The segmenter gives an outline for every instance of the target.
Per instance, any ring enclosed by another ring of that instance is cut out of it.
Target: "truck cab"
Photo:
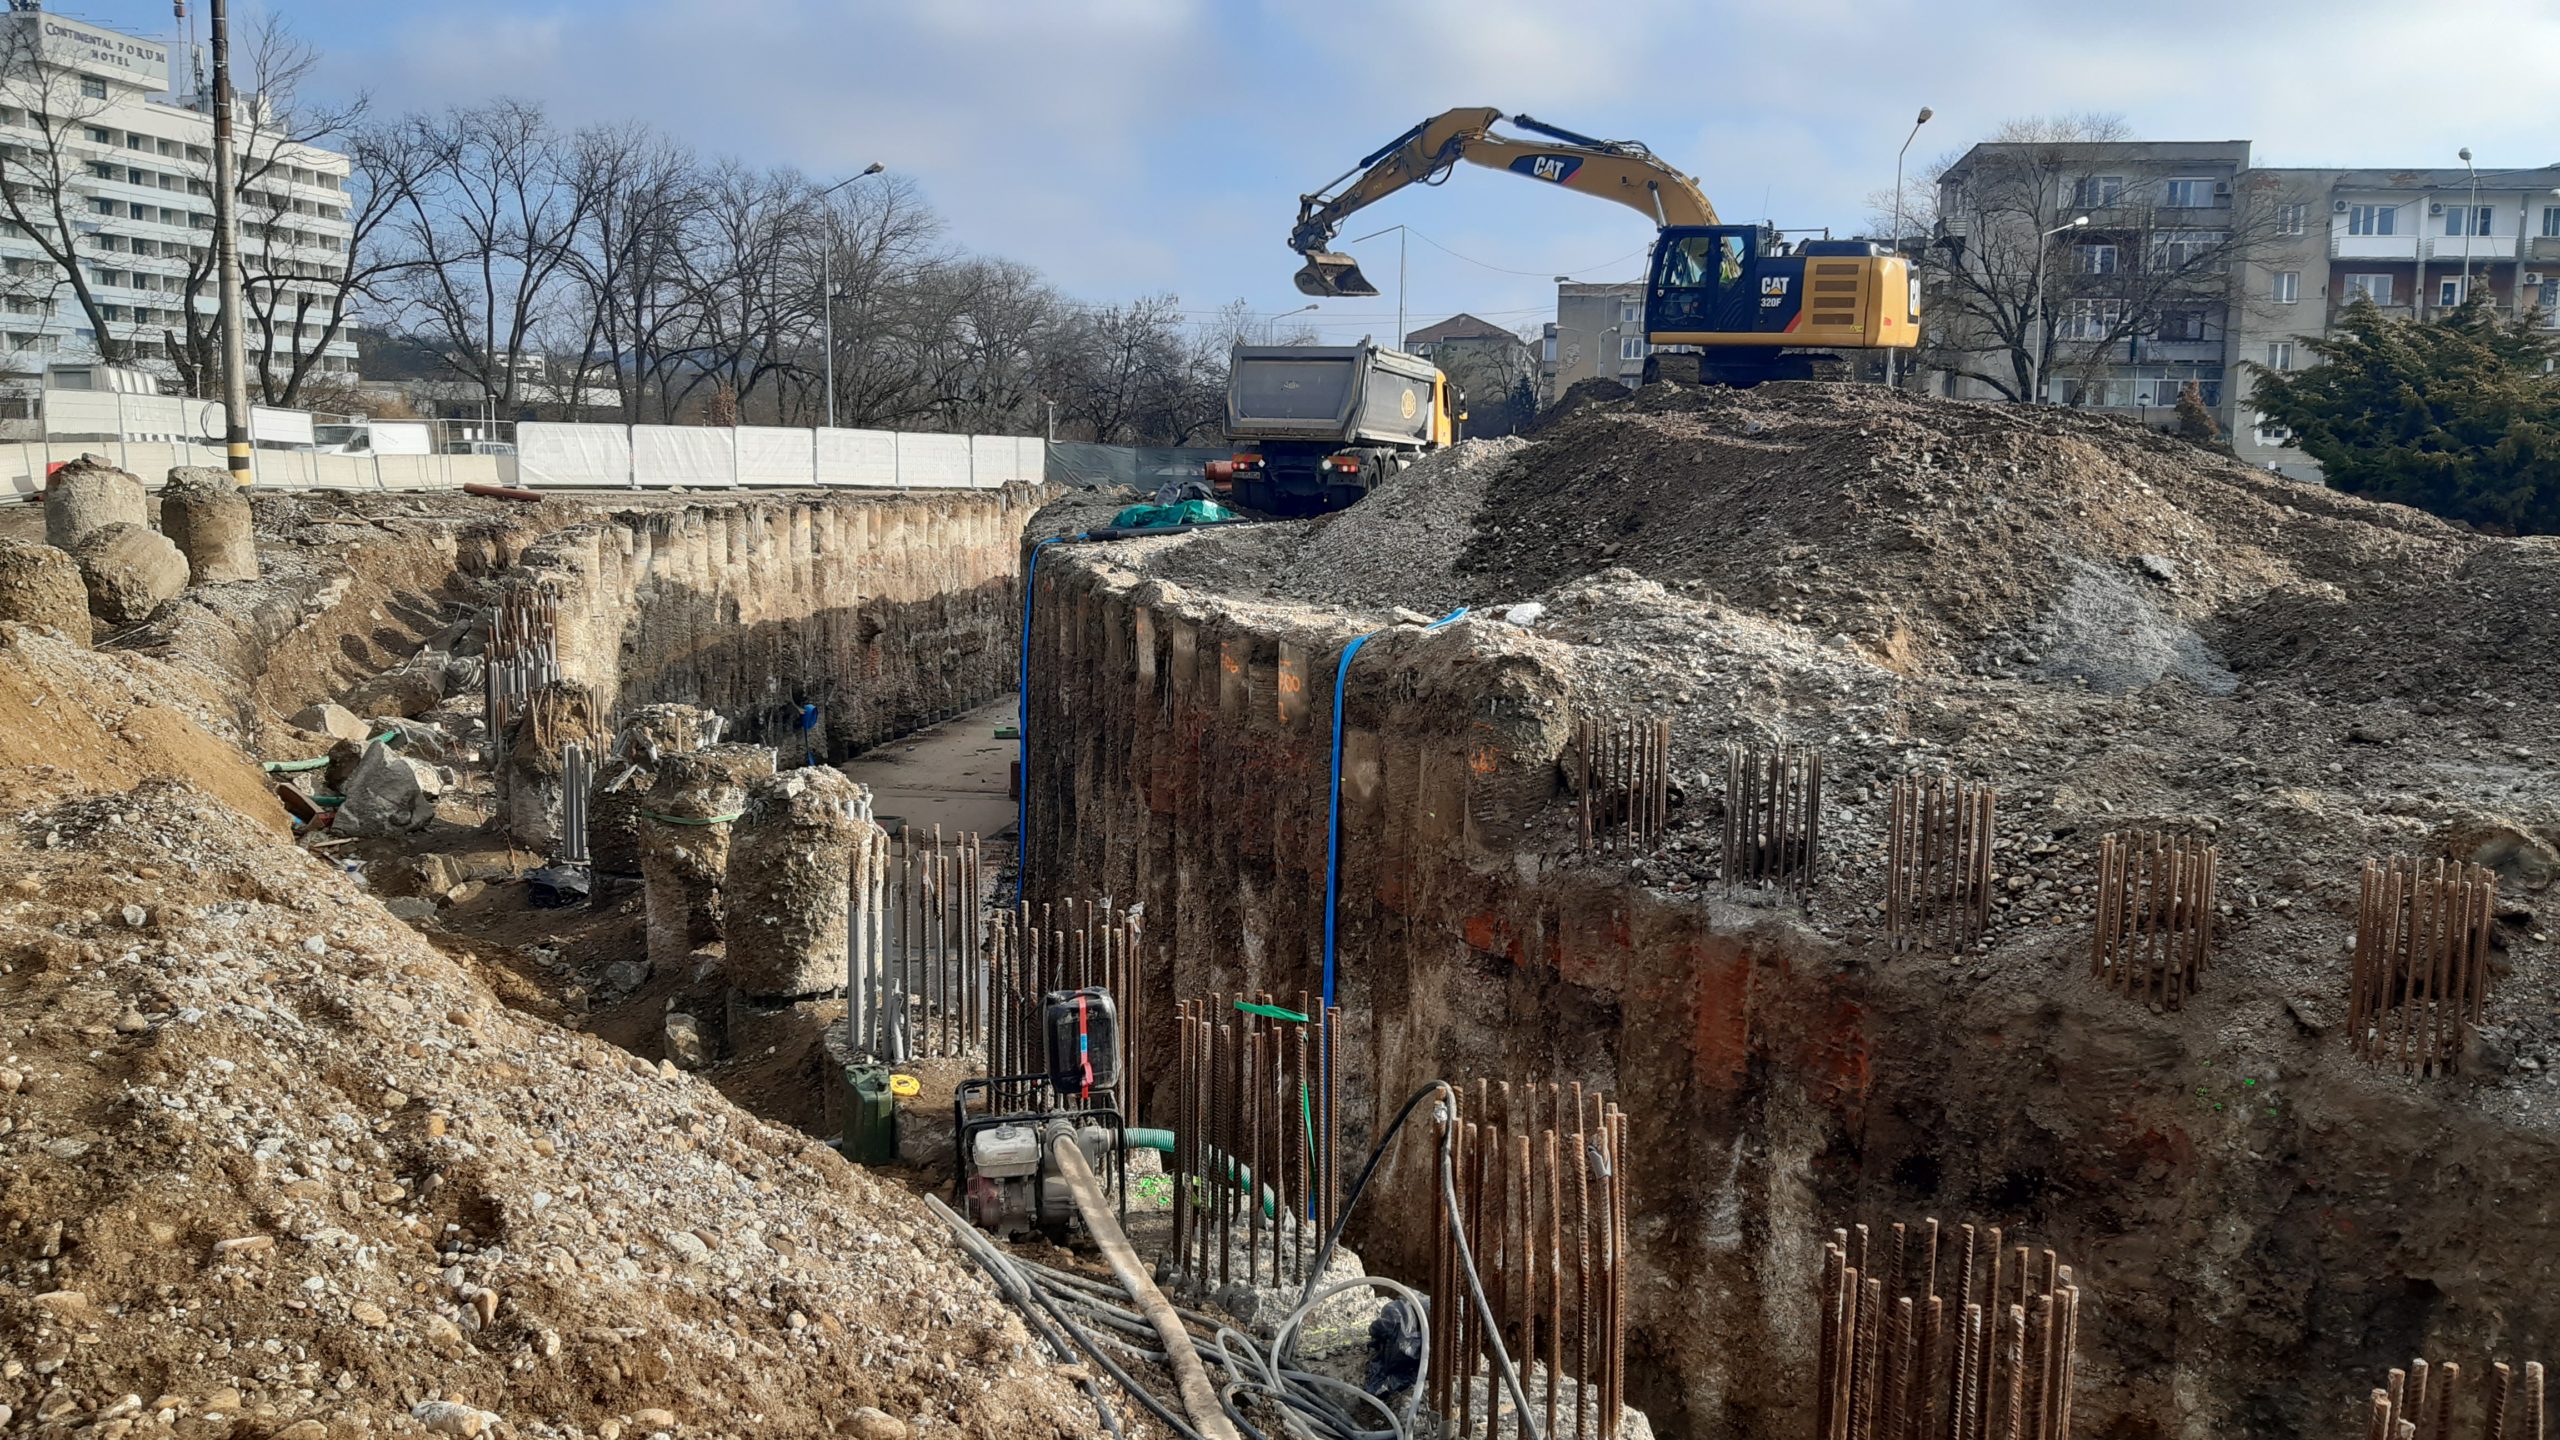
[[[1307,515],[1345,508],[1417,456],[1455,441],[1461,416],[1458,398],[1445,375],[1424,358],[1365,342],[1352,347],[1238,346],[1231,356],[1226,428],[1234,455],[1205,467],[1214,492],[1245,508],[1272,515]]]

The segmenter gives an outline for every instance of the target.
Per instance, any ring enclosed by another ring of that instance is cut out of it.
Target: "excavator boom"
[[[1527,139],[1492,133],[1493,124],[1506,118],[1495,108],[1452,109],[1412,127],[1316,194],[1305,196],[1289,243],[1307,262],[1294,279],[1300,292],[1323,298],[1379,294],[1352,257],[1329,249],[1344,222],[1352,214],[1414,183],[1439,184],[1460,160],[1609,199],[1638,210],[1659,227],[1716,225],[1716,212],[1692,178],[1656,158],[1641,143],[1595,139],[1543,124],[1525,115],[1509,117],[1511,124],[1545,138]]]

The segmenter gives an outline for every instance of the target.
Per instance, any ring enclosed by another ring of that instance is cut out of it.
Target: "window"
[[[83,129],[88,142],[101,145],[113,145],[113,133],[103,128],[90,126]]]
[[[1624,324],[1638,324],[1642,322],[1642,309],[1640,301],[1624,300],[1619,307],[1619,323]]]
[[[2115,274],[2119,268],[2120,252],[2118,246],[2108,243],[2091,243],[2074,246],[2074,268],[2080,274]]]
[[[2377,306],[2390,306],[2394,299],[2394,277],[2387,273],[2375,274],[2349,274],[2343,277],[2342,300],[2350,300],[2360,295]]]
[[[92,198],[89,203],[92,211],[99,214],[111,216],[118,214],[117,202],[104,199]]]
[[[2266,348],[2266,369],[2277,371],[2288,371],[2292,369],[2294,346],[2292,342],[2270,342]]]
[[[87,170],[92,177],[109,180],[117,179],[117,167],[94,161],[88,163]]]
[[[2299,271],[2281,271],[2273,273],[2270,298],[2276,303],[2293,304],[2298,302],[2300,275]]]
[[[2435,303],[2441,307],[2454,307],[2460,305],[2464,299],[2465,281],[2459,277],[2443,278],[2438,281],[2438,291]]]
[[[2444,234],[2448,236],[2485,236],[2493,232],[2493,206],[2481,206],[2476,209],[2466,206],[2450,206],[2444,212]]]
[[[2058,325],[2055,336],[2061,340],[2100,341],[2108,339],[2121,329],[2125,313],[2125,302],[2120,299],[2076,299],[2070,302]]]
[[[1647,342],[1640,337],[1626,336],[1621,338],[1620,357],[1621,361],[1632,361],[1644,359],[1648,349]]]
[[[2257,444],[2263,447],[2276,448],[2289,444],[2294,436],[2288,427],[2268,423],[2264,414],[2253,414],[2253,435]]]
[[[2396,223],[2399,206],[2375,204],[2353,204],[2348,209],[2348,234],[2359,236],[2388,236],[2396,233]]]
[[[2560,327],[2560,279],[2545,278],[2535,289],[2536,298],[2535,303],[2542,313],[2542,323],[2547,327]]]
[[[2296,237],[2307,232],[2308,205],[2300,202],[2278,205],[2275,212],[2278,234]]]
[[[2163,205],[2172,208],[2206,208],[2214,203],[2214,182],[2207,178],[2172,178],[2163,183]]]
[[[2092,176],[2078,179],[2074,184],[2071,202],[2075,208],[2111,207],[2119,204],[2125,183],[2123,176]]]
[[[2166,342],[2199,342],[2207,339],[2207,317],[2203,310],[2191,308],[2174,308],[2160,311],[2156,328],[2156,339]]]
[[[2540,233],[2544,238],[2560,238],[2560,206],[2543,206],[2541,213]]]
[[[102,79],[84,76],[80,82],[81,93],[84,97],[92,99],[105,99],[109,96],[106,84]]]
[[[2195,230],[2162,231],[2151,238],[2150,264],[2155,271],[2180,271],[2192,269],[2220,270],[2227,268],[2227,257],[2223,251],[2228,239],[2228,232]]]

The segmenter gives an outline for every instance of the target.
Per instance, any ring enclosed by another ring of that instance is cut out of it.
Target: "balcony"
[[[2334,226],[2330,232],[2329,255],[2334,260],[2381,260],[2414,261],[2429,258],[2437,242],[2431,237],[2401,234],[2387,235],[2354,235],[2346,233],[2343,226]]]

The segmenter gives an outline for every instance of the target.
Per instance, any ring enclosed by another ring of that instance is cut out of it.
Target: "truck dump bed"
[[[1435,369],[1426,359],[1369,345],[1345,347],[1239,346],[1232,354],[1227,409],[1227,434],[1234,440],[1305,440],[1343,444],[1429,445],[1433,439]]]

